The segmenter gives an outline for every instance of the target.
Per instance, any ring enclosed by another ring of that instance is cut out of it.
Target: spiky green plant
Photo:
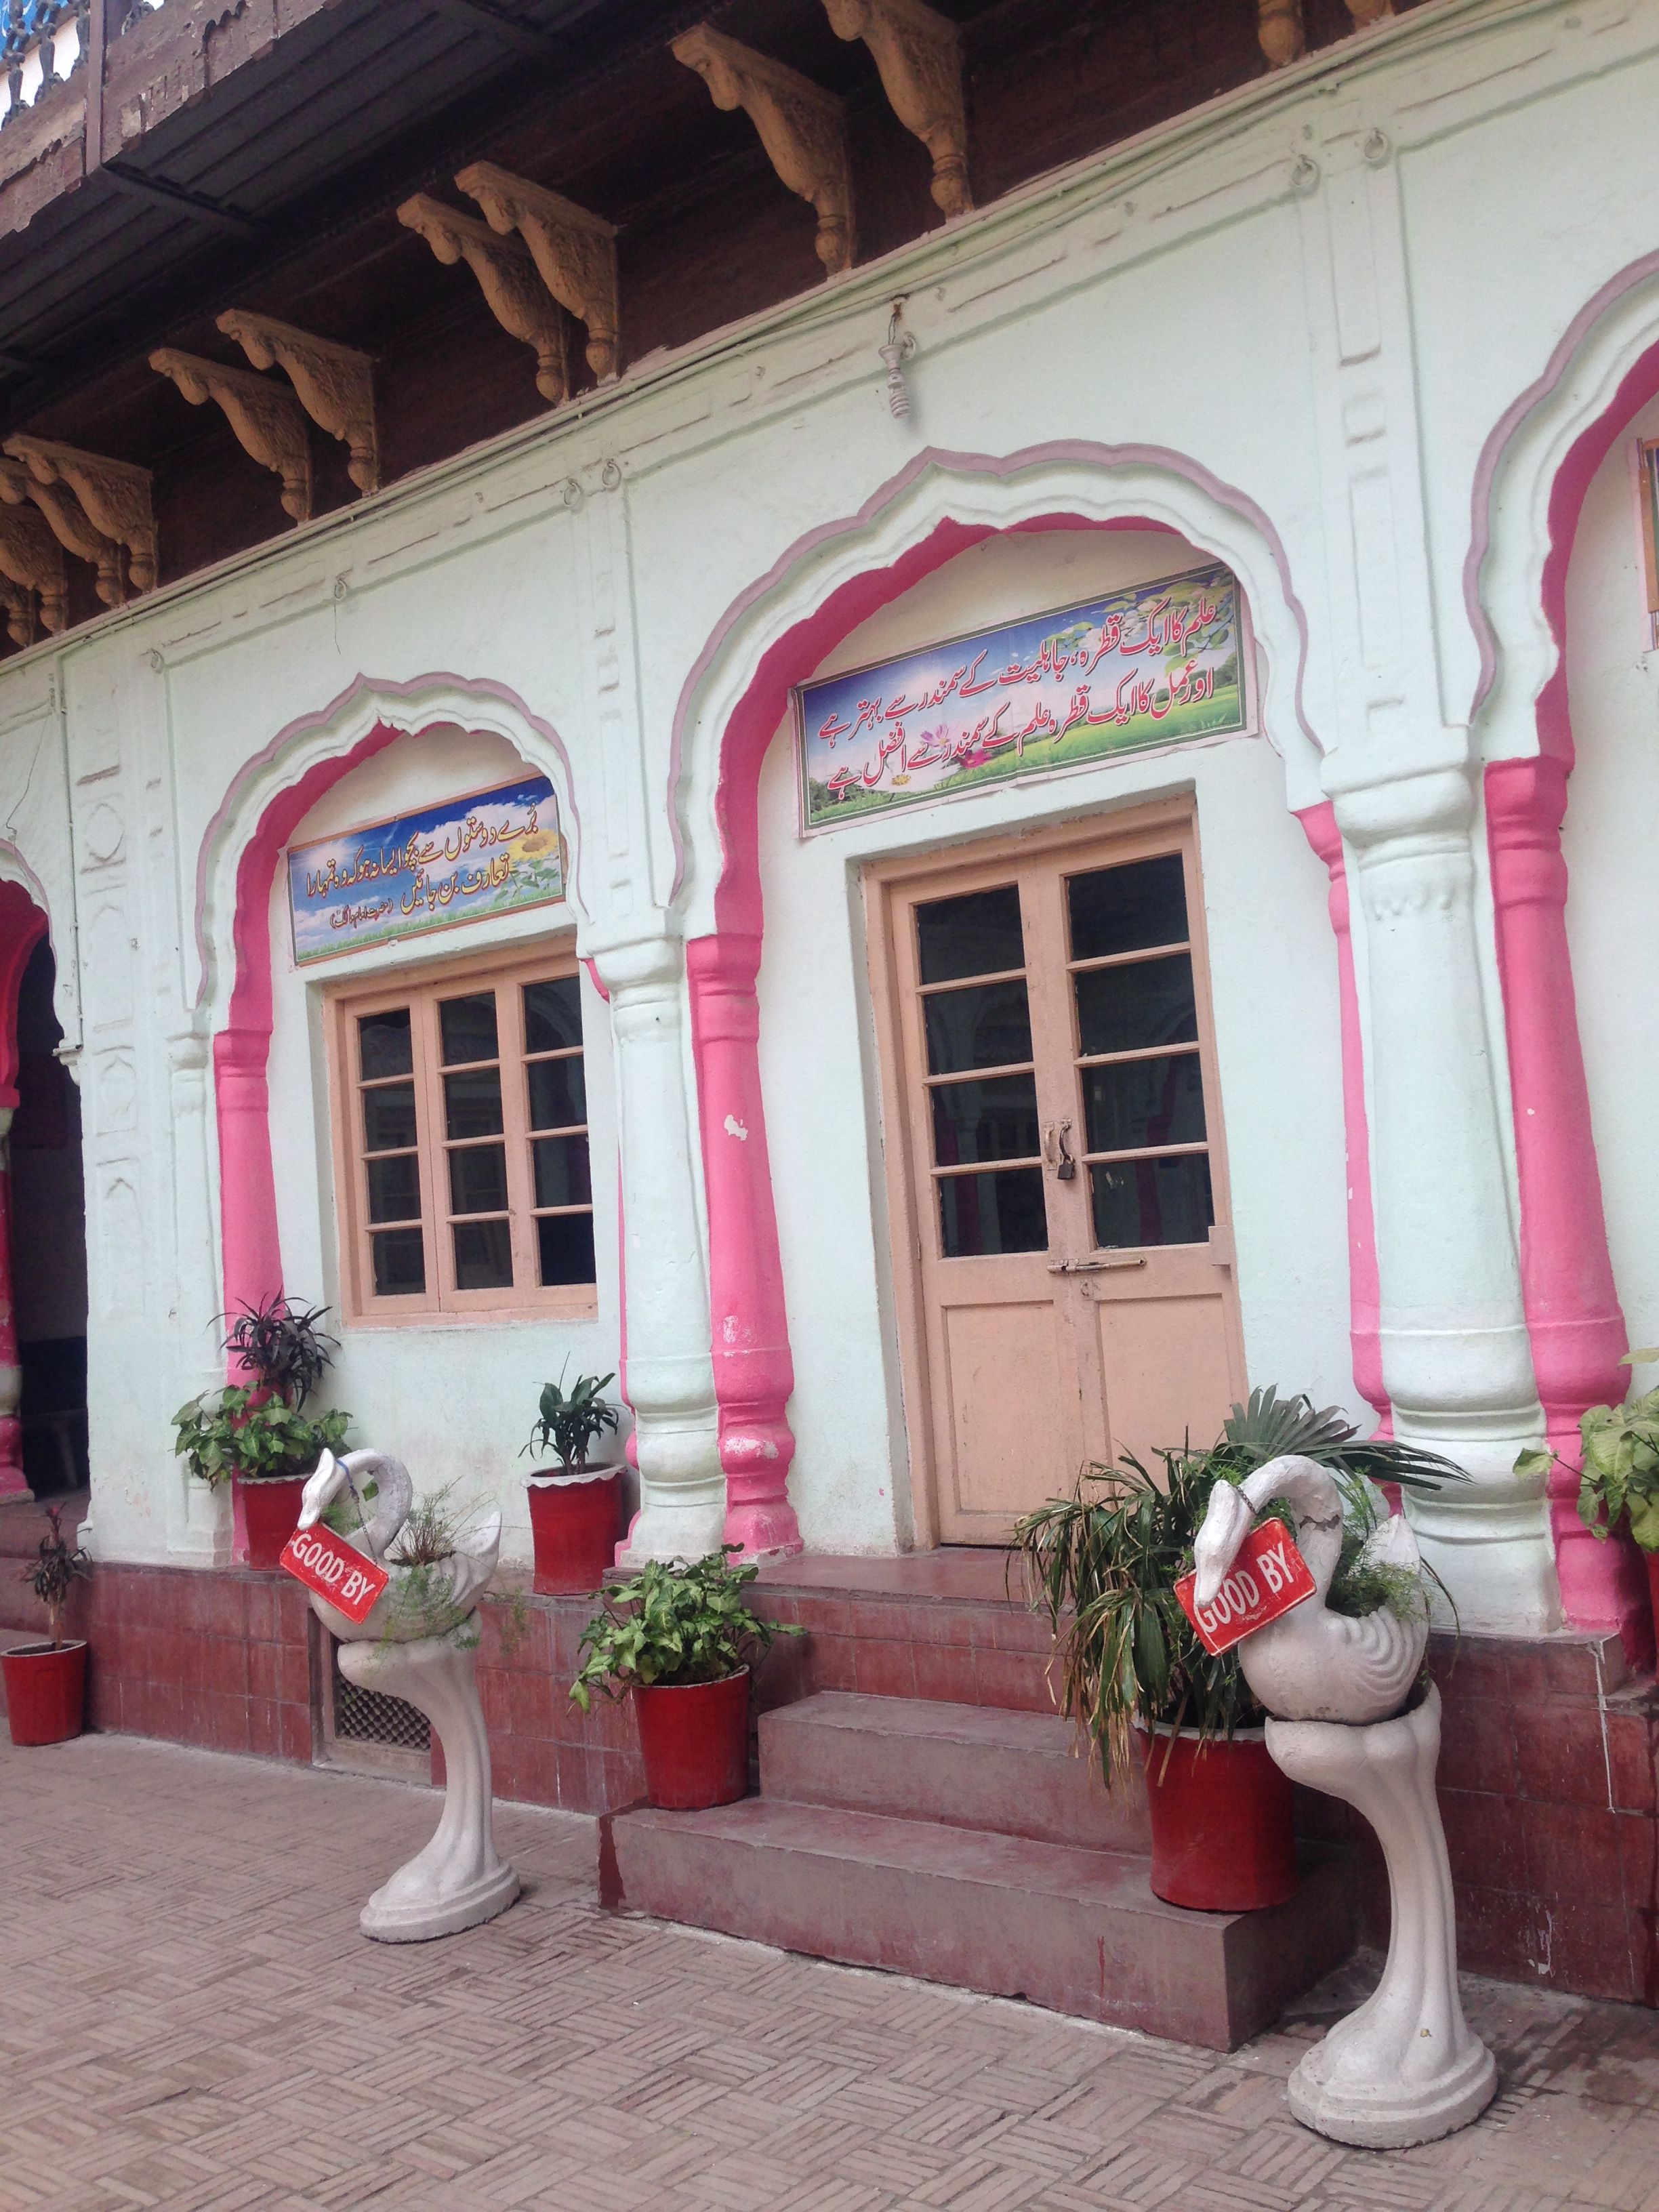
[[[1418,1491],[1468,1478],[1449,1462],[1399,1439],[1363,1439],[1336,1408],[1316,1409],[1305,1394],[1284,1399],[1270,1386],[1232,1407],[1218,1442],[1206,1450],[1159,1449],[1160,1476],[1127,1453],[1115,1468],[1085,1468],[1070,1497],[1049,1502],[1018,1524],[1014,1545],[1026,1568],[1034,1609],[1047,1614],[1055,1637],[1052,1677],[1060,1709],[1088,1729],[1109,1781],[1125,1770],[1132,1717],[1168,1730],[1194,1728],[1203,1741],[1260,1723],[1264,1715],[1243,1679],[1236,1652],[1206,1653],[1175,1596],[1174,1584],[1192,1565],[1192,1545],[1218,1480],[1237,1484],[1272,1459],[1294,1453],[1328,1468],[1345,1496],[1344,1558],[1326,1601],[1330,1609],[1359,1614],[1385,1604],[1397,1611],[1426,1603],[1411,1571],[1358,1567],[1359,1550],[1379,1516],[1375,1483],[1393,1481]]]
[[[618,1429],[618,1413],[599,1394],[615,1379],[611,1374],[602,1376],[580,1376],[567,1394],[559,1383],[548,1382],[542,1389],[538,1417],[521,1453],[555,1450],[566,1474],[586,1471],[588,1449],[601,1436]]]

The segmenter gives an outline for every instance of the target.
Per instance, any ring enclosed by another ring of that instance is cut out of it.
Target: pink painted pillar
[[[1565,920],[1569,878],[1559,843],[1570,761],[1542,754],[1492,763],[1485,770],[1485,790],[1500,975],[1504,1005],[1520,1199],[1522,1291],[1539,1394],[1547,1415],[1548,1442],[1564,1461],[1550,1474],[1550,1514],[1564,1611],[1574,1627],[1643,1632],[1647,1604],[1642,1563],[1625,1536],[1598,1543],[1577,1516],[1578,1419],[1589,1405],[1620,1401],[1629,1388],[1629,1370],[1620,1364],[1628,1340],[1611,1268]]]
[[[726,1540],[741,1545],[745,1553],[798,1553],[804,1547],[786,1484],[795,1443],[785,1414],[793,1381],[758,1061],[759,1014],[756,988],[762,941],[759,933],[727,929],[687,943],[686,954],[708,1222],[712,1358],[719,1416],[719,1449],[727,1490]]]
[[[1302,810],[1297,817],[1316,854],[1327,867],[1329,878],[1328,910],[1337,946],[1346,1153],[1352,1364],[1357,1388],[1379,1414],[1378,1434],[1392,1434],[1391,1407],[1383,1378],[1380,1340],[1380,1289],[1375,1234],[1364,1075],[1364,1060],[1351,932],[1349,896],[1341,836],[1332,802]]]

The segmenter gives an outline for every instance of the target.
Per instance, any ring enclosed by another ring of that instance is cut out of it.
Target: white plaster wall
[[[1569,697],[1577,753],[1562,842],[1571,875],[1567,925],[1612,1261],[1632,1347],[1659,1346],[1659,1145],[1656,1145],[1653,1098],[1659,1082],[1659,654],[1648,648],[1645,586],[1632,462],[1637,438],[1659,438],[1659,402],[1653,403],[1614,443],[1588,490],[1567,582]],[[1639,1378],[1648,1385],[1659,1377],[1644,1369]]]
[[[797,846],[787,751],[775,746],[762,791],[769,906],[763,1039],[797,1364],[801,1505],[814,1542],[886,1544],[902,1522],[889,1439],[896,1399],[879,1322],[883,1229],[865,1218],[876,1174],[851,860],[885,840],[933,839],[1181,787],[1196,790],[1250,1374],[1348,1398],[1334,977],[1321,871],[1285,808],[1364,784],[1458,761],[1476,651],[1461,586],[1480,447],[1596,288],[1651,248],[1659,9],[1610,0],[1449,0],[1082,164],[679,356],[634,365],[617,386],[0,666],[0,842],[46,890],[85,1106],[97,1544],[109,1556],[163,1557],[181,1510],[166,1416],[213,1375],[208,1322],[219,1300],[209,1036],[225,1015],[229,904],[196,910],[202,845],[240,769],[364,678],[404,684],[438,670],[507,688],[566,743],[583,926],[610,944],[655,928],[690,826],[669,792],[675,709],[718,624],[804,534],[853,516],[925,451],[1010,457],[1037,444],[1174,452],[1222,499],[1248,503],[1307,625],[1302,707],[1327,756],[1287,728],[1294,653],[1273,669],[1272,738],[1142,756],[1040,791],[1006,787],[941,810]],[[1610,891],[1584,899],[1598,708],[1588,696],[1570,834],[1579,965],[1622,980],[1585,1015],[1618,1267],[1638,1334],[1659,1332],[1643,1245],[1653,1195],[1622,1016],[1656,1002]],[[962,562],[845,648],[860,658],[946,629],[1094,588],[1127,546],[1098,539]],[[274,1075],[286,1143],[317,1142],[314,1048],[301,994],[280,1003]],[[290,1272],[327,1279],[326,1189],[280,1175]],[[1620,644],[1589,678],[1617,747],[1651,726],[1651,694]],[[422,1365],[374,1370],[342,1360],[341,1395],[368,1419],[409,1424]],[[907,421],[887,415],[878,347],[897,290],[917,340]],[[1607,799],[1600,811],[1639,920],[1638,808]],[[686,912],[708,894],[711,840],[702,832]],[[836,1083],[799,1085],[831,1031]],[[461,1401],[489,1427],[496,1408],[466,1377]],[[179,1133],[209,1108],[193,1158]],[[815,993],[791,989],[811,951]]]
[[[617,1176],[608,1009],[583,973],[582,990],[599,1309],[592,1319],[464,1316],[407,1320],[394,1327],[356,1327],[341,1318],[338,1172],[333,1158],[323,1009],[325,984],[392,973],[416,981],[432,963],[572,945],[574,922],[567,904],[434,932],[424,937],[299,969],[293,960],[285,867],[278,869],[270,899],[274,1019],[269,1069],[272,1150],[286,1288],[296,1300],[328,1303],[341,1347],[319,1401],[346,1406],[356,1416],[350,1442],[385,1449],[407,1462],[420,1492],[452,1485],[462,1504],[500,1504],[505,1517],[503,1557],[530,1557],[524,1476],[536,1462],[520,1456],[544,1380],[617,1370],[619,1340],[615,1208],[606,1201]],[[338,781],[294,830],[295,845],[507,781],[527,766],[501,737],[440,726],[400,739]]]
[[[830,1551],[879,1551],[907,1538],[912,1517],[883,1163],[877,1045],[872,1024],[860,865],[875,855],[918,851],[1179,791],[1195,793],[1246,1359],[1249,1379],[1350,1406],[1368,1428],[1370,1416],[1354,1394],[1347,1332],[1347,1261],[1336,962],[1326,908],[1327,875],[1286,807],[1284,763],[1266,739],[1249,737],[1134,754],[1060,778],[1033,777],[800,837],[793,730],[775,738],[763,771],[759,817],[766,930],[760,981],[762,1067],[796,1382],[789,1413],[799,1447],[791,1485],[809,1547]],[[817,672],[825,675],[1200,563],[1206,556],[1166,533],[1062,532],[988,541],[947,564],[850,633]]]

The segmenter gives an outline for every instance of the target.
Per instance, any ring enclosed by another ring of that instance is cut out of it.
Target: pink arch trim
[[[1572,442],[1551,482],[1540,601],[1558,649],[1557,665],[1536,701],[1537,754],[1488,763],[1483,775],[1499,975],[1505,1012],[1521,1217],[1520,1267],[1533,1361],[1550,1444],[1560,1457],[1549,1481],[1550,1518],[1564,1611],[1572,1626],[1619,1631],[1632,1659],[1645,1656],[1651,1637],[1642,1565],[1626,1536],[1598,1544],[1576,1514],[1578,1420],[1589,1405],[1622,1400],[1629,1374],[1620,1364],[1628,1340],[1612,1268],[1565,924],[1569,879],[1559,842],[1575,751],[1568,687],[1566,581],[1579,522],[1590,483],[1621,431],[1659,389],[1659,341],[1639,353],[1607,405]],[[1510,449],[1528,416],[1562,384],[1583,342],[1620,297],[1659,272],[1659,252],[1632,264],[1599,291],[1569,325],[1540,378],[1508,409],[1486,442],[1480,465],[1464,591],[1483,653],[1477,709],[1495,679],[1498,639],[1480,596],[1480,575],[1490,544],[1496,488]]]
[[[727,1501],[726,1538],[748,1552],[799,1550],[802,1542],[786,1486],[795,1443],[786,1417],[793,1375],[758,1060],[759,1016],[756,987],[763,938],[757,811],[760,769],[792,690],[858,624],[956,556],[989,538],[1060,529],[1167,529],[1170,526],[1131,514],[1099,519],[1060,507],[1004,526],[945,518],[886,565],[867,569],[838,586],[768,645],[720,732],[715,811],[722,849],[712,934],[687,943],[687,969],[708,1223],[712,1355]],[[1291,585],[1287,553],[1264,512],[1252,501],[1187,459],[1164,448],[1067,441],[1029,447],[1005,458],[926,449],[853,514],[807,532],[730,605],[689,674],[677,708],[671,748],[670,816],[679,837],[678,794],[689,726],[707,674],[771,596],[823,549],[864,532],[927,471],[1000,479],[1056,462],[1093,470],[1152,465],[1191,483],[1214,503],[1248,521],[1267,547],[1300,640],[1293,693],[1301,728],[1316,744],[1302,705],[1309,632],[1305,612]],[[684,882],[685,854],[679,847],[676,890]]]

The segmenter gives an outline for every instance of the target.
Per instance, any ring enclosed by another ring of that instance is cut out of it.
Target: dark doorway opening
[[[88,1482],[87,1394],[87,1268],[80,1104],[77,1086],[55,1052],[64,1035],[52,1008],[55,965],[49,941],[40,939],[21,978],[17,1011],[18,1100],[10,1133],[12,1184],[12,1282],[21,1370],[21,1462],[27,1481],[37,1498],[85,1489]]]

